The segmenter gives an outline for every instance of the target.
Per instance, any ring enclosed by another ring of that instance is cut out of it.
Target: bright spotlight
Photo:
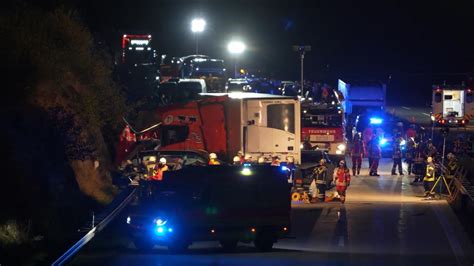
[[[227,45],[228,51],[232,54],[240,54],[245,51],[246,47],[246,46],[243,42],[239,41],[231,41],[230,43],[229,41],[228,47]]]
[[[191,31],[195,33],[199,32],[203,32],[205,28],[206,24],[206,21],[204,19],[200,18],[196,18],[191,21]]]

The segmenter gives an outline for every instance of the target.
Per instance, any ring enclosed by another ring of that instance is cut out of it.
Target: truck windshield
[[[306,111],[306,113],[305,114],[303,110],[302,117],[302,127],[341,127],[343,122],[342,119],[342,115],[337,113],[336,114],[332,114],[324,112],[310,111]]]

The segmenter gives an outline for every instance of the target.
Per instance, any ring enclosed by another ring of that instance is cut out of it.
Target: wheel
[[[265,230],[260,233],[259,233],[254,241],[254,244],[257,249],[261,252],[267,252],[272,250],[275,240],[274,233],[269,230]]]
[[[142,237],[140,238],[135,238],[133,242],[136,248],[142,251],[150,251],[153,249],[154,245],[154,243],[150,240]]]
[[[237,247],[238,241],[236,240],[221,240],[219,242],[222,248],[227,251],[231,251],[235,249]]]
[[[173,253],[181,253],[185,252],[188,248],[190,244],[191,243],[185,242],[175,242],[177,243],[173,243],[167,246],[168,250]]]
[[[292,201],[300,201],[301,197],[300,193],[298,192],[293,192],[291,196]]]

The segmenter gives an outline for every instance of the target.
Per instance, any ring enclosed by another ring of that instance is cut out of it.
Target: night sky
[[[89,1],[71,0],[93,32],[110,46],[118,44],[121,33],[148,32],[153,34],[153,44],[159,53],[180,56],[194,53],[194,37],[190,30],[190,19],[199,16],[207,20],[207,30],[200,35],[200,53],[206,54],[232,62],[226,50],[226,44],[233,37],[243,40],[249,48],[239,60],[243,66],[260,70],[280,79],[297,79],[299,71],[299,56],[290,48],[294,44],[312,45],[312,50],[305,58],[306,74],[309,79],[326,80],[333,84],[338,77],[387,80],[388,76],[392,75],[390,94],[396,97],[400,92],[418,90],[429,96],[431,82],[447,79],[466,80],[465,75],[452,75],[474,71],[474,1],[377,1],[195,1],[174,1],[170,0],[138,1],[123,0]]]

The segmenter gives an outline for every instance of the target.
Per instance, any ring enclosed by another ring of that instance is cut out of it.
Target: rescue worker
[[[321,159],[318,166],[313,170],[313,176],[312,176],[316,185],[317,190],[317,194],[316,196],[316,191],[313,191],[312,200],[311,202],[313,203],[317,202],[317,199],[320,203],[325,201],[325,195],[327,187],[328,179],[328,169],[326,165],[326,161],[325,159]]]
[[[291,182],[293,179],[296,168],[296,166],[294,162],[294,158],[293,156],[289,156],[287,157],[286,158],[286,162],[285,166],[287,167],[288,171],[288,177]]]
[[[153,174],[151,177],[152,180],[161,181],[163,178],[163,172],[168,171],[167,161],[166,158],[163,157],[159,159],[159,163],[155,166],[153,173]]]
[[[412,123],[406,131],[406,137],[409,138],[415,138],[417,133],[416,130],[416,126],[413,124]]]
[[[208,165],[220,165],[220,163],[217,158],[217,155],[214,153],[210,153],[209,156],[209,160]]]
[[[358,133],[354,135],[354,139],[353,139],[351,151],[352,165],[352,170],[353,176],[359,175],[360,173],[361,165],[362,163],[362,159],[365,153],[365,147],[363,141],[362,141],[359,133]]]
[[[422,147],[421,143],[415,146],[414,153],[413,166],[412,171],[415,175],[415,179],[414,180],[411,184],[413,185],[419,182],[422,182],[424,177],[426,168],[425,165],[425,154],[423,150],[423,145]],[[414,140],[416,144],[416,141],[420,139],[418,138]]]
[[[340,197],[341,203],[344,203],[346,198],[346,191],[347,189],[350,185],[350,174],[349,169],[348,169],[344,160],[339,161],[339,167],[335,169],[333,178],[333,182],[334,182],[336,186],[336,190]]]
[[[259,163],[257,164],[265,164],[265,157],[261,156],[262,157],[259,157],[257,162]]]
[[[393,146],[393,152],[392,154],[393,164],[391,172],[391,175],[396,175],[396,170],[397,166],[398,168],[399,175],[403,175],[402,162],[402,153],[400,145],[400,141],[398,139],[394,141]]]
[[[244,159],[244,163],[251,163],[252,162],[252,158],[253,158],[250,154],[246,154],[248,155],[245,155]]]
[[[379,137],[375,137],[370,141],[368,150],[369,162],[369,175],[372,176],[379,176],[378,171],[379,161],[381,157],[381,148],[379,142]]]
[[[240,159],[240,163],[243,164],[245,162],[245,158],[243,153],[242,151],[238,151],[237,155]]]
[[[408,175],[410,175],[412,173],[413,161],[415,153],[416,144],[413,137],[409,137],[407,142],[405,156],[405,160],[407,164]]]
[[[233,165],[239,165],[243,164],[241,162],[241,158],[238,156],[234,156],[233,159]]]
[[[272,158],[271,166],[280,166],[280,161],[278,156],[277,155],[273,155]]]
[[[435,182],[435,174],[436,170],[435,165],[433,161],[433,157],[428,157],[427,159],[427,163],[425,176],[423,180],[424,181],[425,197],[432,197],[434,193],[435,192],[432,193],[430,192]]]
[[[428,139],[427,145],[425,149],[425,156],[428,157],[436,158],[437,156],[437,150],[433,143],[432,142],[431,138],[429,141]]]
[[[446,176],[448,179],[452,179],[454,176],[458,168],[458,162],[456,156],[452,153],[448,153],[447,157],[448,161],[447,166],[447,171]]]

